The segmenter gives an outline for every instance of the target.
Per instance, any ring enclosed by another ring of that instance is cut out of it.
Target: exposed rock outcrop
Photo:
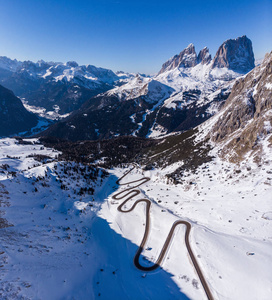
[[[202,49],[199,53],[197,59],[198,63],[205,64],[209,64],[212,59],[210,52],[209,54],[209,49],[206,47]]]
[[[236,39],[230,39],[224,42],[219,48],[213,60],[212,68],[218,67],[219,68],[223,68],[225,67],[232,70],[236,72],[245,73],[249,72],[251,70],[255,67],[254,60],[254,55],[252,47],[252,41],[245,36],[243,36]]]
[[[218,143],[222,143],[222,156],[227,157],[232,161],[240,161],[246,153],[251,150],[261,150],[262,146],[262,141],[266,139],[270,134],[270,143],[272,143],[272,92],[272,53],[267,54],[262,64],[251,71],[246,77],[239,80],[234,85],[231,93],[224,106],[220,117],[215,123],[212,129],[211,134],[212,140]]]
[[[166,71],[171,70],[177,67],[186,67],[184,68],[195,67],[193,66],[197,65],[197,56],[194,45],[193,44],[189,44],[188,47],[181,51],[179,55],[176,55],[163,64],[161,69],[159,73],[160,74]]]
[[[212,61],[211,69],[218,68],[226,68],[235,72],[243,74],[247,73],[255,67],[254,60],[255,62],[252,46],[252,41],[245,36],[243,36],[236,39],[230,39],[224,42],[219,48],[213,60],[213,62],[208,48],[206,47],[201,50],[198,55],[196,55],[195,48],[193,44],[191,44],[179,54],[171,58],[163,64],[161,69],[158,75],[166,71],[172,70],[178,67],[189,68],[193,67],[200,63],[203,64],[208,64]]]

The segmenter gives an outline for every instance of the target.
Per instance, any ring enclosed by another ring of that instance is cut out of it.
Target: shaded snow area
[[[133,265],[133,258],[142,240],[146,224],[144,203],[140,203],[129,213],[118,212],[117,208],[124,200],[112,199],[115,194],[136,184],[124,184],[148,175],[152,179],[138,187],[140,194],[125,203],[124,209],[129,209],[137,199],[145,198],[151,200],[150,231],[140,262],[144,266],[150,266],[156,261],[173,222],[184,219],[192,224],[189,240],[196,259],[215,299],[271,299],[272,221],[271,199],[272,189],[272,176],[271,159],[260,167],[248,160],[238,166],[223,162],[218,158],[200,167],[194,173],[184,172],[181,178],[184,184],[174,185],[164,176],[174,171],[179,165],[173,165],[161,170],[143,171],[138,166],[120,182],[124,185],[117,186],[116,180],[132,167],[111,169],[108,176],[102,168],[57,160],[58,152],[44,147],[34,138],[20,145],[15,139],[0,139],[0,239],[0,299],[7,299],[198,299],[207,299],[197,274],[188,255],[184,241],[185,229],[182,224],[177,227],[161,267],[151,272],[140,271]],[[266,157],[272,157],[271,148],[267,147]]]
[[[96,292],[94,288],[94,280],[101,267],[99,246],[93,237],[93,223],[100,205],[98,199],[103,199],[108,190],[103,187],[106,172],[102,169],[65,162],[58,162],[55,158],[58,153],[53,150],[44,148],[33,139],[29,145],[20,145],[15,139],[0,139],[0,146],[0,232],[0,265],[1,269],[0,278],[0,299],[93,299]]]
[[[19,143],[14,139],[0,139],[0,146],[0,232],[0,269],[0,299],[154,299],[188,299],[186,295],[181,294],[179,288],[172,279],[172,275],[166,271],[162,270],[147,276],[135,268],[132,259],[138,246],[111,229],[107,221],[100,217],[100,206],[116,189],[116,175],[105,176],[105,171],[91,166],[84,166],[73,163],[57,161],[58,152],[46,148],[42,145],[38,144],[36,139],[28,140],[25,145]]]

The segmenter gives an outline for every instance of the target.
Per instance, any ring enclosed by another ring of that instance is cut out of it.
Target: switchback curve
[[[175,229],[179,225],[186,225],[185,238],[185,244],[192,262],[201,282],[208,299],[210,300],[214,300],[213,296],[205,279],[192,250],[190,244],[189,237],[191,229],[191,225],[188,221],[179,220],[174,223],[171,228],[164,244],[158,258],[155,263],[151,266],[147,267],[140,264],[139,260],[146,243],[150,229],[150,215],[151,201],[148,199],[140,199],[134,202],[131,208],[127,210],[124,210],[123,207],[129,200],[140,194],[140,192],[137,188],[141,185],[149,181],[151,179],[148,177],[143,177],[139,179],[129,182],[121,183],[121,180],[129,174],[136,166],[132,166],[134,167],[129,170],[121,177],[116,181],[117,184],[122,185],[137,183],[137,184],[122,191],[114,195],[112,199],[119,200],[126,199],[118,206],[117,210],[123,213],[128,213],[132,211],[137,205],[137,204],[142,202],[146,203],[146,223],[144,235],[140,245],[135,255],[134,260],[134,264],[139,270],[144,271],[152,271],[158,268],[161,264],[165,256],[171,242]]]

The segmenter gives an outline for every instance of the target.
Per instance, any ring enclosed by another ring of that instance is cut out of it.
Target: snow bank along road
[[[165,256],[171,242],[175,229],[179,225],[186,225],[185,239],[185,243],[189,254],[193,264],[201,282],[207,296],[208,300],[214,300],[213,296],[206,281],[200,268],[194,255],[190,245],[189,238],[191,228],[191,224],[189,222],[180,220],[175,222],[172,226],[157,260],[152,266],[148,267],[141,265],[139,261],[140,256],[145,246],[148,236],[150,228],[150,213],[151,201],[148,199],[140,199],[134,202],[134,203],[130,209],[126,210],[122,208],[129,200],[136,196],[140,194],[140,190],[136,188],[150,180],[150,177],[144,177],[140,179],[129,182],[123,183],[119,182],[130,173],[135,167],[134,166],[115,182],[120,185],[135,184],[133,187],[130,187],[114,195],[113,199],[117,200],[126,199],[117,207],[118,211],[125,213],[129,213],[136,207],[138,203],[142,202],[146,202],[146,223],[145,230],[143,238],[134,258],[134,265],[139,269],[143,271],[152,271],[158,268],[162,262]]]

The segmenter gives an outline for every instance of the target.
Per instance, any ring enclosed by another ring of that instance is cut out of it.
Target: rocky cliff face
[[[199,53],[197,59],[198,63],[205,64],[207,64],[211,62],[212,58],[210,52],[209,54],[209,49],[206,47],[202,49]]]
[[[224,42],[219,48],[213,60],[212,68],[218,67],[219,68],[227,68],[232,70],[236,72],[245,73],[249,72],[251,70],[255,67],[254,62],[254,55],[252,47],[252,41],[245,36],[243,36],[236,39],[230,39]]]
[[[184,68],[193,67],[197,64],[197,55],[195,51],[195,48],[193,44],[189,44],[187,48],[186,48],[178,55],[176,55],[165,63],[163,64],[161,69],[159,73],[160,74],[168,70],[171,70],[177,67],[186,67]]]
[[[262,64],[254,69],[244,78],[237,80],[220,114],[213,126],[211,132],[211,137],[214,142],[222,144],[222,148],[221,155],[233,161],[238,161],[242,159],[246,153],[252,150],[261,154],[265,143],[271,146],[272,142],[272,52],[266,55],[265,59]],[[260,159],[262,155],[257,155],[256,158]]]
[[[38,120],[36,116],[25,109],[21,101],[9,90],[1,86],[0,87],[0,136],[7,136],[21,132],[29,130],[36,125]]]
[[[163,64],[161,69],[158,74],[162,74],[166,71],[172,70],[178,67],[189,68],[193,67],[199,64],[208,64],[212,61],[211,69],[220,68],[226,68],[235,72],[244,74],[250,71],[255,67],[254,60],[254,55],[252,47],[252,41],[245,36],[243,36],[236,39],[230,39],[224,42],[219,48],[213,60],[209,52],[209,49],[206,47],[201,50],[198,55],[196,55],[195,48],[193,44],[191,44],[179,54],[171,58],[165,63]]]

